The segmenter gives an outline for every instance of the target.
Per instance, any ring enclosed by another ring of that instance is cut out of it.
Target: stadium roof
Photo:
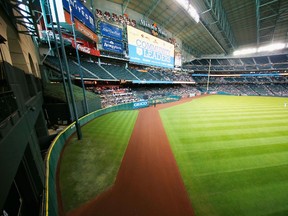
[[[221,0],[195,0],[191,1],[187,0],[197,11],[200,16],[200,20],[197,24],[180,5],[176,0],[109,0],[112,2],[122,5],[123,13],[127,12],[127,8],[138,12],[157,23],[161,27],[173,33],[173,36],[181,39],[185,44],[184,48],[197,55],[223,55],[230,54],[238,48],[249,46],[257,47],[269,44],[273,42],[279,42],[288,43],[288,0]]]
[[[157,23],[158,26],[171,32],[175,38],[179,38],[183,43],[181,48],[198,57],[229,55],[239,48],[254,47],[258,47],[278,42],[286,43],[286,52],[287,54],[288,32],[288,0],[107,0],[122,6],[122,13],[129,13],[129,9],[142,14],[144,19],[149,19]],[[31,2],[40,2],[40,0],[36,1],[30,0],[26,1],[22,0],[5,0],[0,2],[9,12],[12,8],[17,11],[24,10],[19,5],[27,4],[28,7]],[[179,2],[183,2],[191,4],[196,10],[200,18],[197,23],[180,4]],[[12,17],[15,24],[22,24],[31,20],[28,11],[25,19],[21,19],[17,16]],[[28,35],[36,32],[36,23],[30,23]],[[91,5],[91,1],[97,0],[83,0],[87,6]]]

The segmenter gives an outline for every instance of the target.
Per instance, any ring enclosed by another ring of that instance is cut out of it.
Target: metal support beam
[[[272,0],[261,3],[263,1],[261,0],[256,0],[256,20],[257,42],[257,46],[260,46],[261,43],[269,43],[273,42],[276,25],[279,20],[279,18],[281,14],[280,1],[278,0]],[[269,30],[270,31],[265,31],[265,30]]]
[[[84,108],[85,114],[87,114],[89,113],[89,109],[86,96],[86,89],[84,84],[83,75],[83,70],[81,66],[81,63],[78,48],[78,44],[75,29],[75,24],[72,9],[69,2],[70,13],[70,17],[72,25],[72,29],[73,35],[75,46],[76,53],[78,66],[81,80],[81,84],[83,96],[84,102]]]
[[[262,18],[260,18],[260,21],[273,18],[274,17],[278,16],[277,12],[276,14],[273,14],[269,16],[266,16]]]
[[[82,135],[81,128],[78,117],[77,106],[76,108],[75,98],[72,85],[70,73],[69,66],[65,49],[61,30],[60,25],[59,19],[56,6],[56,0],[53,0],[53,8],[55,12],[56,22],[58,30],[59,37],[61,46],[62,55],[64,60],[64,64],[66,69],[68,84],[69,93],[71,98],[72,105],[75,123],[77,135],[78,140],[80,140],[82,139]]]
[[[278,2],[278,0],[273,0],[271,1],[270,1],[260,5],[260,7],[263,7],[269,5],[273,3]]]
[[[39,37],[34,11],[32,7],[33,5],[33,1],[31,0],[22,1],[14,0],[1,0],[0,3],[3,6],[4,10],[8,16],[11,20],[15,28],[19,33],[24,34],[31,36]],[[28,30],[20,30],[18,29],[18,25],[20,25],[27,29]]]
[[[126,0],[123,2],[122,9],[122,14],[125,14],[127,8],[131,0]]]
[[[256,35],[257,47],[259,46],[260,36],[260,32],[259,34],[260,30],[260,0],[256,0]]]
[[[228,43],[227,46],[233,49],[234,49],[237,47],[235,38],[230,25],[228,21],[227,16],[224,9],[222,5],[222,1],[218,0],[204,0],[205,4],[208,8],[208,10],[211,9],[210,13],[213,17],[215,21],[216,23],[217,21],[217,26],[222,33],[222,35]],[[205,24],[205,25],[211,34],[215,37],[215,32],[209,29],[209,24],[207,23],[205,23],[203,19],[202,20]],[[220,40],[218,39],[214,38],[218,41]],[[224,45],[225,44],[220,45],[223,47]],[[225,52],[229,51],[225,49]]]

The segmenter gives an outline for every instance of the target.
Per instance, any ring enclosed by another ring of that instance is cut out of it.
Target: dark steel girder
[[[228,43],[227,46],[233,49],[234,49],[237,47],[235,38],[233,33],[225,11],[222,5],[222,1],[218,0],[205,0],[205,5],[210,9],[209,13],[211,14],[215,21],[217,26],[222,33],[222,35]],[[205,25],[212,35],[216,35],[215,34],[209,27],[208,23],[205,23]],[[225,49],[226,53],[227,52],[230,51]],[[218,41],[220,40],[218,39],[214,38]],[[222,48],[224,45],[225,44],[222,44]]]
[[[38,29],[37,28],[37,21],[35,20],[34,11],[32,7],[34,0],[27,0],[23,1],[13,0],[1,0],[0,3],[4,9],[4,10],[9,17],[10,17],[13,24],[15,28],[19,33],[28,35],[33,36],[39,37]],[[21,30],[18,29],[18,25],[19,25],[23,26],[25,30],[21,29]]]
[[[264,3],[263,0],[256,0],[256,24],[257,46],[260,46],[260,43],[269,43],[273,42],[275,29],[279,18],[280,12],[280,1],[278,0],[272,0]],[[266,30],[269,29],[269,31],[263,31]],[[262,39],[261,41],[259,40]]]

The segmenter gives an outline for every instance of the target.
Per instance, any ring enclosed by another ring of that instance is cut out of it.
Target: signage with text
[[[128,45],[130,61],[141,64],[150,65],[161,67],[174,68],[174,45],[144,32],[130,26],[127,26],[128,40]]]
[[[71,12],[73,16],[74,17],[75,17],[82,23],[90,29],[95,32],[96,30],[95,24],[94,21],[94,17],[92,13],[78,0],[62,0],[63,4],[63,8],[68,12],[70,13],[69,4],[71,8]]]
[[[101,22],[100,25],[100,31],[102,35],[108,37],[118,40],[122,40],[122,29],[115,26],[111,25],[107,23]]]
[[[102,48],[105,50],[119,53],[123,53],[123,47],[121,42],[118,42],[110,39],[104,38],[102,38]]]
[[[136,109],[147,107],[149,106],[149,104],[147,100],[145,100],[143,101],[134,102],[133,104],[133,108]]]
[[[72,16],[77,19],[72,20],[75,22],[76,29],[91,39],[97,42],[98,39],[96,33],[96,29],[94,21],[94,17],[92,13],[78,0],[58,0],[60,1],[55,1],[55,5],[54,6],[53,1],[49,1],[50,3],[51,12],[53,20],[56,20],[56,13],[58,16],[59,22],[62,23],[72,24],[70,13],[69,4],[70,3],[71,8]]]

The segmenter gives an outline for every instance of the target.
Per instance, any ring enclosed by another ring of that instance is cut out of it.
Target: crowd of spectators
[[[186,72],[180,71],[175,71],[170,69],[162,70],[164,69],[154,68],[148,70],[150,74],[161,77],[161,81],[179,81],[190,82],[194,82],[194,80],[190,74]]]
[[[148,87],[150,86],[133,88],[132,90],[134,95],[141,99],[156,99],[167,96],[172,95],[179,96],[183,98],[189,97],[192,95],[197,95],[201,93],[195,86],[189,85],[172,85],[174,86],[168,85],[162,85],[158,87]]]
[[[187,85],[176,85],[172,86],[168,85],[163,85],[156,87],[148,87],[150,86],[142,87],[134,87],[124,88],[117,86],[98,87],[94,89],[94,92],[100,96],[102,105],[102,108],[108,107],[124,103],[134,102],[148,99],[155,100],[168,96],[179,96],[183,98],[192,96],[200,94],[200,90],[197,90],[195,86]]]
[[[100,96],[102,108],[113,106],[118,104],[127,103],[131,102],[138,101],[138,98],[135,97],[131,91],[131,89],[129,88],[121,88],[118,86],[108,86],[106,87],[98,87],[94,89],[94,93],[98,94]]]
[[[288,96],[288,92],[287,77],[283,76],[270,76],[264,77],[266,76],[254,77],[216,77],[214,76],[209,78],[209,82],[208,87],[209,92],[219,92],[231,94],[236,95],[252,95],[273,96]],[[196,82],[196,86],[203,92],[207,91],[207,85],[208,77],[194,77]]]
[[[102,108],[113,106],[119,104],[133,102],[150,99],[151,100],[155,100],[166,97],[170,95],[179,96],[183,98],[201,94],[209,91],[209,93],[223,93],[235,95],[252,95],[275,96],[288,96],[288,79],[285,77],[259,77],[210,77],[208,86],[207,83],[207,77],[195,77],[196,84],[181,84],[175,85],[177,84],[133,85],[126,87],[115,86],[97,87],[93,91],[101,97],[102,104]],[[177,78],[177,80],[186,78],[186,74],[181,74],[162,71],[163,75],[165,73],[171,75],[167,79]]]

